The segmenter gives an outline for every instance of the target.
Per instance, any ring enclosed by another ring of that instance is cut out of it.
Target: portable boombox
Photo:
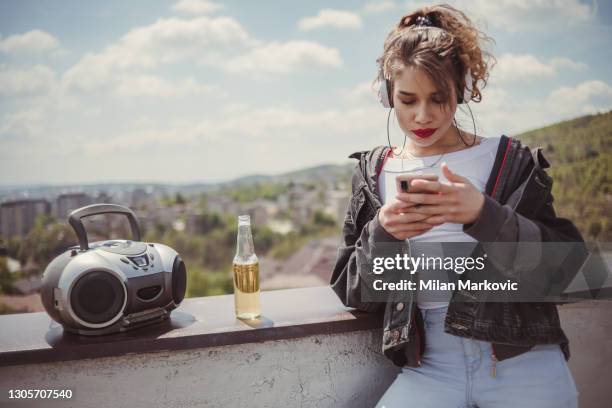
[[[112,204],[95,204],[73,211],[69,217],[69,223],[75,231],[79,241],[79,246],[70,248],[51,262],[44,272],[41,293],[42,302],[49,315],[69,332],[87,335],[99,335],[128,330],[167,319],[171,311],[182,302],[186,289],[186,270],[185,265],[178,253],[167,245],[140,242],[140,227],[135,214],[128,208]],[[109,213],[125,214],[129,220],[133,240],[111,240],[89,243],[82,219],[89,216]]]

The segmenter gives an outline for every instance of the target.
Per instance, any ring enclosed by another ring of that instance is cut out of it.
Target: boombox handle
[[[137,241],[141,241],[140,228],[139,223],[134,212],[128,208],[120,205],[112,204],[94,204],[80,208],[71,212],[68,219],[78,238],[80,247],[81,250],[85,251],[89,249],[87,234],[81,219],[95,215],[112,213],[123,214],[127,216],[130,224],[132,236],[132,240]]]

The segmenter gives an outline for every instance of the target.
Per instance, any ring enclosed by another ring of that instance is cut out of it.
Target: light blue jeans
[[[574,408],[578,406],[578,392],[559,345],[536,345],[529,351],[518,356],[504,360],[495,363],[495,377],[492,373],[493,365],[491,343],[459,337],[444,332],[444,323],[447,307],[441,308],[422,310],[425,326],[426,347],[420,368],[403,368],[376,406],[382,408],[411,407],[426,408],[463,408],[467,407],[492,408],[520,407],[525,408]]]

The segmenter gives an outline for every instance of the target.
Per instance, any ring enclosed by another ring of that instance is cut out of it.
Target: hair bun
[[[406,16],[402,19],[398,25],[399,29],[411,27],[438,27],[435,21],[435,16],[429,13],[428,14],[424,14],[416,16],[412,15]]]
[[[417,16],[415,20],[413,25],[412,23],[412,26],[419,27],[433,27],[434,25],[431,19],[428,15],[424,15],[426,16]]]

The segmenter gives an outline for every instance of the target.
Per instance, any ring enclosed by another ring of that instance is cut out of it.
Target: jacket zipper
[[[511,150],[511,146],[513,139],[511,136],[508,140],[505,151],[500,168],[497,175],[496,181],[493,187],[492,191],[490,195],[493,198],[497,198],[495,197],[497,190],[497,189],[501,180],[502,170],[504,169],[508,155],[509,151]]]
[[[491,343],[492,351],[491,358],[492,362],[491,373],[491,377],[495,378],[496,376],[496,364],[498,360],[496,354],[494,343]]]
[[[506,164],[506,162],[513,140],[511,136],[508,141],[502,162],[496,180],[494,187],[490,196],[495,199],[499,202],[501,198],[501,196],[499,200],[495,197],[499,183],[500,182],[502,173]],[[495,347],[492,341],[491,346],[492,351],[491,356],[492,363],[491,370],[491,377],[495,378],[497,373],[496,372],[496,364],[498,360],[496,353]]]
[[[391,154],[393,149],[383,149],[380,155],[379,161],[383,160],[380,166],[377,171],[376,179],[377,183],[386,161]],[[415,326],[417,347],[416,348],[416,362],[418,366],[421,366],[421,337],[419,332],[419,328]],[[416,325],[416,313],[414,307],[414,299],[410,299],[410,304],[409,315],[412,315],[412,324]],[[410,239],[407,240],[409,255],[411,254]]]
[[[391,154],[392,153],[392,149],[387,150],[383,149],[380,154],[378,162],[382,161],[381,165],[380,166],[376,171],[376,181],[378,184],[378,180],[386,162],[386,161]]]
[[[417,326],[416,313],[414,309],[412,311],[412,321],[415,326],[416,336],[416,345],[417,343],[416,352],[416,360],[417,366],[421,367],[421,339],[418,326]]]
[[[421,337],[417,323],[416,316],[416,311],[414,307],[415,303],[413,296],[414,296],[412,292],[410,292],[411,297],[410,302],[410,306],[409,315],[411,315],[412,324],[415,325],[416,338],[416,360],[417,366],[421,367],[421,357],[422,359],[421,350]],[[411,256],[411,248],[410,239],[407,239],[408,251],[408,255]]]

